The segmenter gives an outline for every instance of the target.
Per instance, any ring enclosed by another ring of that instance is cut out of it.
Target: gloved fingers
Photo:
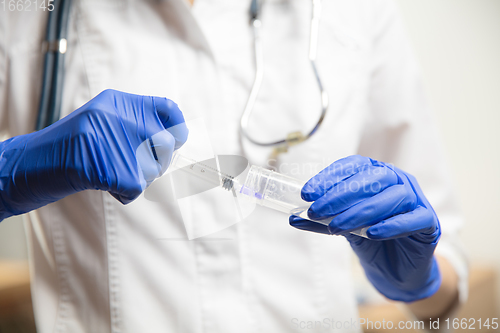
[[[329,229],[332,234],[341,234],[355,230],[364,227],[372,225],[398,214],[404,213],[413,210],[416,206],[416,198],[413,192],[409,193],[407,186],[403,184],[388,187],[376,195],[362,201],[336,216],[332,220],[329,225]]]
[[[331,164],[309,180],[303,187],[301,193],[302,198],[306,201],[314,201],[318,199],[339,182],[357,173],[361,169],[367,166],[372,166],[372,160],[366,157],[354,155],[339,160]]]
[[[132,194],[132,192],[130,192],[126,194],[121,194],[117,193],[109,192],[114,198],[124,205],[126,205],[134,201],[142,192],[142,190],[140,191]]]
[[[122,176],[118,175],[117,180],[117,184],[114,186],[115,190],[109,191],[111,195],[123,204],[127,204],[135,200],[152,182],[166,171],[170,163],[175,145],[175,139],[168,131],[164,130],[155,134],[150,138],[142,142],[138,147],[135,153],[137,164],[137,173],[131,173],[135,176]]]
[[[162,176],[168,168],[172,159],[172,157],[177,141],[173,135],[169,131],[165,130],[153,135],[149,140],[150,145],[152,154],[154,159],[158,165],[159,172],[157,176],[158,177]]]
[[[106,89],[92,100],[93,109],[103,111],[113,108],[121,120],[127,134],[132,137],[135,132],[138,137],[140,143],[146,138],[157,132],[165,129],[171,133],[175,139],[175,149],[179,148],[186,142],[188,134],[188,130],[182,113],[176,103],[169,99],[163,97],[145,96],[126,93],[110,89]]]
[[[115,191],[108,191],[112,196],[120,202],[125,205],[130,203],[139,197],[142,192],[143,192],[144,188],[141,182],[136,182],[138,181],[126,177],[122,179],[121,178],[119,188],[121,189],[119,192]]]
[[[405,182],[408,182],[412,188],[413,191],[416,195],[418,199],[418,205],[420,205],[429,209],[433,211],[432,207],[425,196],[416,179],[413,175],[404,172],[396,168],[394,169],[399,173],[403,173],[405,178],[406,178]]]
[[[113,106],[115,110],[119,110],[124,113],[131,112],[136,112],[135,108],[130,108],[131,105],[139,107],[143,104],[141,103],[143,96],[141,95],[131,94],[116,90],[110,89],[105,89],[86,104],[92,104],[93,109],[104,110],[108,110]]]
[[[369,166],[350,177],[338,183],[330,189],[321,197],[316,200],[310,207],[308,211],[308,216],[312,219],[321,219],[334,216],[344,211],[366,199],[373,196],[387,188],[398,183],[398,177],[393,170],[382,166]]]
[[[382,221],[371,227],[367,230],[367,234],[370,239],[379,240],[385,240],[404,237],[420,233],[419,238],[422,242],[421,236],[426,235],[430,237],[424,237],[431,242],[436,241],[438,228],[434,213],[425,207],[419,206],[415,210],[402,214],[397,215]]]
[[[297,216],[291,215],[289,218],[289,222],[291,226],[296,228],[300,230],[303,230],[318,233],[326,234],[330,235],[331,234],[329,230],[328,231],[328,226],[323,224],[304,219],[301,218]]]
[[[136,156],[139,170],[140,171],[139,175],[143,190],[149,186],[155,179],[163,174],[167,169],[170,163],[174,149],[176,141],[174,137],[166,130],[164,130],[155,134],[150,138],[145,140],[138,148],[136,152]]]
[[[343,234],[343,235],[348,241],[353,248],[355,247],[358,251],[367,252],[369,253],[370,251],[373,247],[373,243],[374,242],[369,239],[356,235],[349,233],[345,233],[347,234]]]
[[[175,149],[179,148],[187,141],[188,133],[188,129],[185,123],[184,117],[177,104],[171,100],[166,98],[158,97],[153,97],[153,101],[159,118],[164,128],[169,132],[170,132],[175,139]]]

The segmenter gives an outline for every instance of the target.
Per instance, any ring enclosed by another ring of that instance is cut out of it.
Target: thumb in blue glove
[[[37,132],[15,137],[0,143],[0,221],[7,217],[24,213],[61,199],[70,194],[89,189],[108,191],[118,200],[125,204],[135,200],[150,183],[167,169],[174,150],[179,148],[187,139],[188,132],[182,113],[174,102],[165,98],[134,95],[112,90],[105,90],[83,106],[66,117],[46,128]]]
[[[437,263],[433,254],[441,234],[439,220],[423,193],[414,177],[391,165],[360,156],[351,156],[335,162],[308,181],[302,189],[301,195],[304,200],[313,202],[308,211],[308,217],[315,219],[332,219],[327,226],[294,216],[290,216],[290,224],[299,229],[327,234],[344,235],[359,258],[369,280],[382,294],[391,299],[410,302],[431,296],[439,289],[441,279]],[[368,239],[350,234],[350,232],[365,227],[369,227],[366,232]]]

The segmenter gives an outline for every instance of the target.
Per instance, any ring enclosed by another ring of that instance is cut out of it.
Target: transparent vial
[[[320,220],[308,218],[307,212],[312,202],[304,201],[301,196],[301,190],[305,183],[289,176],[281,174],[259,166],[252,165],[248,171],[238,175],[230,175],[220,171],[219,166],[206,161],[200,162],[182,155],[176,152],[173,157],[170,167],[184,171],[198,178],[201,182],[205,182],[232,192],[236,198],[239,193],[259,205],[273,209],[287,214],[296,216],[326,225],[330,223],[334,217]],[[369,227],[365,227],[351,232],[353,234],[367,238],[366,231]]]
[[[305,219],[311,220],[315,222],[327,225],[331,222],[333,218],[329,218],[320,220],[312,219],[307,214],[308,209],[312,203],[303,200],[301,196],[301,190],[305,183],[291,177],[257,166],[253,165],[248,172],[246,179],[244,183],[239,190],[242,194],[252,197],[258,205],[264,206],[291,215],[295,215]],[[369,227],[363,227],[350,233],[367,238],[366,231]]]

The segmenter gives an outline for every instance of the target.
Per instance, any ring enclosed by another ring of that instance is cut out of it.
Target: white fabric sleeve
[[[7,66],[7,30],[8,18],[7,11],[0,11],[0,142],[7,134],[7,127],[8,123],[7,116]]]
[[[463,222],[441,142],[436,126],[424,93],[418,67],[396,6],[388,0],[375,0],[370,3],[374,6],[372,11],[371,30],[373,34],[371,49],[371,77],[369,103],[371,112],[365,122],[365,130],[359,146],[359,154],[392,164],[415,176],[427,198],[438,215],[442,230],[442,237],[435,253],[446,258],[454,268],[459,278],[460,301],[465,302],[468,292],[468,266],[464,250],[459,239],[459,231]]]

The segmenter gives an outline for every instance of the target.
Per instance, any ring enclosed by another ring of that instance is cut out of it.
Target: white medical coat
[[[243,221],[206,237],[188,240],[183,233],[182,219],[175,204],[148,200],[142,196],[126,207],[102,191],[84,191],[30,213],[28,227],[34,308],[38,332],[262,332],[321,331],[321,324],[313,329],[302,329],[309,322],[353,322],[336,331],[359,332],[350,266],[351,249],[344,238],[310,233],[290,228],[287,215],[260,208]],[[254,78],[253,45],[248,15],[249,1],[196,0],[192,9],[182,0],[155,1],[75,0],[71,16],[62,112],[68,114],[108,87],[136,94],[165,96],[177,102],[188,121],[203,119],[210,137],[211,153],[244,155],[253,164],[266,165],[270,150],[256,147],[239,137],[238,122]],[[460,275],[463,297],[466,269],[459,245],[455,241],[461,223],[439,140],[422,89],[418,69],[392,3],[384,0],[324,0],[319,37],[318,68],[330,97],[330,108],[323,124],[313,138],[281,155],[276,163],[280,171],[305,181],[334,160],[358,153],[393,164],[415,175],[441,220],[443,237],[437,251],[448,258]],[[294,0],[268,0],[263,8],[264,82],[250,122],[249,133],[261,141],[283,138],[288,132],[313,128],[319,115],[319,93],[307,58],[311,2]],[[33,131],[40,93],[43,55],[40,51],[48,12],[4,11],[0,13],[0,129],[12,137]],[[208,200],[198,219],[202,222],[216,218]]]

